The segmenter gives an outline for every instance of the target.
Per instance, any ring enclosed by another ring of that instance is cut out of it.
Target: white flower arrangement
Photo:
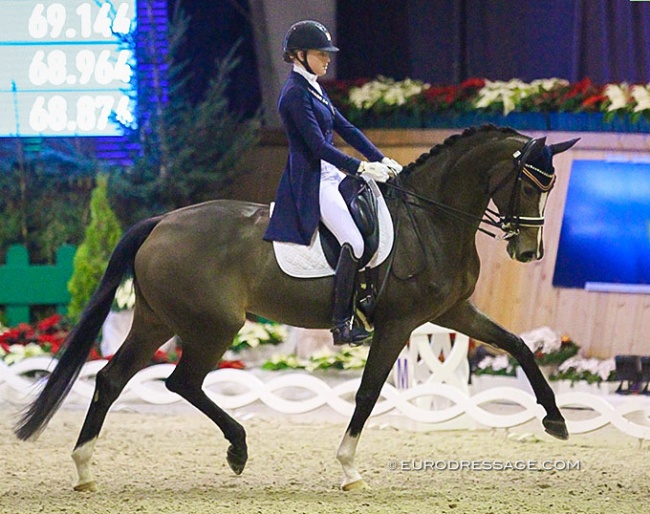
[[[277,354],[274,355],[267,361],[262,365],[262,369],[271,370],[296,369],[304,369],[305,365],[304,361],[300,359],[294,354],[290,354],[286,355]]]
[[[634,113],[640,113],[644,111],[650,111],[650,83],[644,85],[635,85],[631,87],[630,94],[634,100],[635,104],[633,110]]]
[[[474,105],[478,109],[488,109],[495,106],[501,106],[504,116],[515,110],[517,106],[526,98],[534,94],[538,94],[544,91],[548,91],[560,85],[569,85],[568,81],[556,78],[534,80],[530,83],[526,83],[518,79],[512,79],[509,81],[486,81],[486,85],[478,91],[478,95]]]
[[[530,349],[534,355],[538,365],[558,365],[577,354],[579,350],[579,346],[566,335],[561,336],[548,327],[544,326],[519,335],[524,342]]]
[[[307,371],[331,369],[351,370],[358,369],[362,369],[365,365],[369,350],[369,346],[360,346],[356,347],[346,348],[336,352],[326,349],[311,356],[306,366]]]
[[[612,377],[615,371],[615,360],[611,359],[603,360],[595,358],[585,358],[577,355],[568,359],[558,366],[558,372],[550,377],[555,380],[569,380],[573,383],[574,382],[583,380],[589,383],[595,383],[607,381]]]
[[[560,350],[562,342],[560,335],[547,326],[543,326],[522,334],[520,336],[533,353],[540,351],[544,354],[549,354]]]
[[[271,370],[302,369],[309,371],[324,370],[361,370],[365,365],[370,347],[362,346],[343,349],[337,352],[325,349],[310,356],[309,359],[299,359],[295,354],[285,355],[275,355],[262,365],[262,369]]]
[[[554,78],[539,79],[532,81],[531,85],[534,91],[537,92],[550,91],[557,87],[562,86],[569,86],[570,82],[568,80],[552,77]]]
[[[134,308],[135,302],[135,291],[133,278],[128,278],[121,283],[116,292],[114,302],[114,310],[129,310]]]
[[[650,84],[631,85],[626,82],[596,85],[587,78],[575,84],[561,78],[546,78],[534,80],[528,83],[516,78],[508,81],[493,81],[485,79],[471,79],[475,83],[483,84],[466,90],[467,95],[461,99],[457,96],[464,85],[455,86],[433,85],[410,79],[399,81],[381,76],[360,86],[351,86],[338,94],[347,95],[345,104],[353,111],[369,111],[378,114],[396,111],[420,111],[425,113],[432,109],[446,109],[450,112],[485,111],[507,115],[513,112],[564,113],[604,113],[604,121],[609,123],[618,117],[628,117],[632,124],[638,124],[644,119],[650,119]]]
[[[244,325],[235,338],[230,348],[233,352],[238,352],[246,348],[256,348],[261,345],[266,344],[276,345],[284,341],[288,334],[287,327],[283,325],[275,323],[259,323],[247,320]]]
[[[500,355],[496,356],[486,356],[478,362],[475,372],[476,375],[492,375],[511,376],[515,376],[515,368],[512,364],[511,359],[508,355]]]
[[[626,82],[618,84],[607,84],[604,90],[604,94],[610,102],[606,109],[608,113],[628,108],[631,99],[631,95],[629,86]]]
[[[429,85],[417,80],[406,79],[402,81],[396,81],[392,79],[380,76],[375,80],[371,81],[359,87],[350,88],[349,99],[352,105],[359,109],[370,109],[377,105],[396,106],[404,105],[409,98],[419,94],[425,89],[429,87]]]
[[[27,344],[14,344],[9,346],[9,350],[7,352],[0,346],[0,360],[3,360],[8,366],[27,358],[44,356],[49,354],[42,349],[37,343],[29,343]]]

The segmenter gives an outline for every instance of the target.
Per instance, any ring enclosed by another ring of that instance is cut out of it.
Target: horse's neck
[[[419,195],[474,216],[481,216],[487,207],[490,199],[487,193],[491,174],[500,168],[499,164],[508,165],[512,158],[512,152],[522,144],[512,138],[504,137],[477,142],[468,137],[466,141],[459,141],[451,148],[445,148],[437,154],[432,155],[411,172],[407,179],[407,187]]]

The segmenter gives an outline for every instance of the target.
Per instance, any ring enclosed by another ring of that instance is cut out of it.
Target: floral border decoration
[[[456,85],[433,85],[410,79],[399,81],[380,76],[373,80],[333,81],[324,83],[332,100],[353,123],[365,128],[423,128],[462,127],[486,122],[520,128],[547,130],[650,132],[650,84],[631,84],[625,83],[598,85],[586,78],[576,83],[557,78],[540,79],[527,83],[517,79],[506,81],[493,81],[482,78],[473,78]]]
[[[23,323],[11,328],[5,327],[0,323],[0,360],[9,365],[31,357],[58,357],[63,350],[65,340],[73,325],[65,316],[54,314],[34,324]],[[230,348],[235,354],[249,348],[255,348],[261,345],[280,345],[287,337],[287,327],[267,320],[253,321],[247,321],[235,338]],[[151,364],[169,363],[176,364],[182,355],[182,346],[169,351],[158,349],[152,357]],[[216,368],[227,368],[244,369],[247,365],[240,359],[219,362]],[[88,360],[110,359],[113,355],[101,355],[99,341],[97,341],[89,353]],[[117,307],[121,310],[128,308],[129,284],[126,284],[124,296]]]
[[[566,334],[561,336],[548,327],[543,326],[521,334],[521,338],[534,354],[536,363],[541,366],[550,368],[549,381],[568,380],[572,383],[584,381],[590,384],[616,381],[615,358],[608,359],[586,358],[580,354],[580,346],[576,343]],[[518,363],[509,355],[502,354],[494,355],[487,351],[475,352],[472,364],[474,375],[515,376]]]

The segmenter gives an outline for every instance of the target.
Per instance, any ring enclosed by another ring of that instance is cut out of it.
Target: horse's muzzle
[[[541,259],[544,254],[543,244],[535,239],[528,237],[523,237],[520,235],[510,239],[507,248],[507,252],[512,259],[522,263],[526,263]]]

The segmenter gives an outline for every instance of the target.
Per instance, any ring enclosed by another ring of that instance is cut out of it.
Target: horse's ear
[[[559,143],[548,145],[552,155],[555,155],[563,152],[569,149],[575,145],[581,138],[574,139]]]

